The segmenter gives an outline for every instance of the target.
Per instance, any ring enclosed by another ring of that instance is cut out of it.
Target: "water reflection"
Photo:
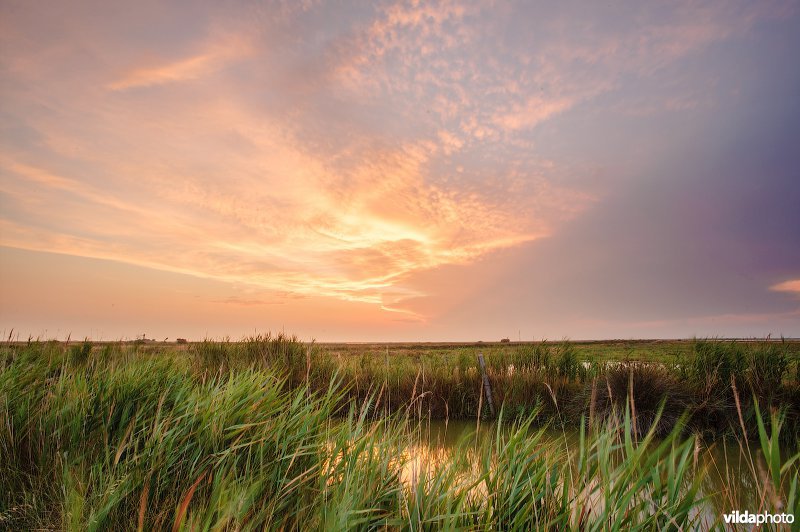
[[[708,445],[697,440],[691,461],[690,480],[696,477],[699,481],[698,499],[705,499],[698,509],[700,522],[709,524],[719,519],[721,515],[736,510],[758,512],[776,508],[777,500],[786,500],[786,494],[774,493],[769,488],[771,484],[760,448],[752,443],[746,445],[721,439]],[[419,423],[416,430],[409,433],[403,457],[402,481],[415,490],[419,482],[432,477],[436,471],[446,467],[452,468],[454,460],[460,463],[454,468],[460,471],[459,483],[464,487],[469,486],[473,496],[479,497],[486,494],[485,483],[475,483],[487,466],[480,463],[476,443],[496,437],[497,425],[464,421],[446,421],[432,420]],[[546,429],[541,437],[541,446],[554,450],[564,450],[574,457],[580,444],[578,431]],[[578,497],[595,509],[603,506],[603,494],[586,486]],[[788,472],[782,486],[787,486],[792,482]]]

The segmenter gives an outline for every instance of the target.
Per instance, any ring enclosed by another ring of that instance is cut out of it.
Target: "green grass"
[[[291,386],[308,384],[313,389],[323,389],[335,371],[348,387],[347,400],[359,404],[378,392],[380,412],[401,411],[411,406],[417,415],[435,418],[473,419],[479,414],[488,415],[488,408],[482,404],[481,376],[476,355],[483,352],[496,404],[503,405],[508,417],[526,417],[536,409],[540,420],[576,425],[584,417],[592,419],[609,415],[613,404],[619,412],[630,397],[636,406],[633,425],[651,426],[661,400],[667,401],[667,413],[659,418],[658,433],[670,432],[680,414],[689,411],[689,428],[714,436],[738,429],[742,417],[751,437],[756,432],[756,400],[767,419],[772,410],[783,407],[788,415],[783,437],[789,442],[800,440],[800,343],[785,341],[745,341],[695,340],[683,341],[572,342],[475,345],[456,344],[310,345],[294,349],[295,355],[288,363],[274,357],[266,365],[288,373]],[[236,359],[243,343],[215,344],[230,351],[229,357]],[[192,349],[201,349],[206,344],[195,344]]]
[[[368,354],[348,357],[280,335],[267,335],[240,342],[205,342],[178,349],[173,346],[36,343],[4,346],[0,352],[0,527],[13,529],[123,530],[352,529],[527,529],[534,528],[615,529],[682,529],[711,524],[701,483],[706,474],[696,458],[697,436],[692,435],[694,396],[687,397],[688,415],[670,421],[670,430],[663,431],[663,397],[646,404],[638,388],[648,382],[652,391],[665,377],[647,374],[641,365],[583,367],[571,343],[487,352],[488,369],[505,419],[489,437],[466,438],[453,458],[411,479],[404,478],[409,447],[420,439],[417,418],[434,413],[443,401],[451,416],[473,416],[481,403],[480,384],[472,349],[390,358]],[[783,387],[793,389],[792,354],[771,343],[742,348],[696,342],[680,364],[659,366],[670,384],[709,393],[730,423],[728,429],[744,449],[745,436],[757,441],[761,449],[748,457],[747,469],[757,511],[798,510],[798,461],[777,443],[797,428],[796,413],[785,403]],[[572,415],[580,433],[578,445],[545,438],[546,429]],[[603,377],[608,393],[602,399],[596,390]]]

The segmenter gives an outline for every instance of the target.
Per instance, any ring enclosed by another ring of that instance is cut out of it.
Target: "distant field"
[[[541,342],[431,342],[409,343],[322,343],[316,344],[329,353],[350,356],[360,356],[365,354],[385,356],[387,349],[390,356],[444,356],[467,352],[490,354],[507,354],[541,345],[560,345],[562,341],[545,341]],[[694,339],[660,339],[618,340],[609,340],[568,341],[581,361],[592,362],[616,361],[671,362],[677,357],[690,354]],[[770,343],[784,343],[792,357],[800,358],[800,339],[769,339]],[[765,339],[720,339],[719,341],[734,343],[746,346],[751,346],[764,343]]]
[[[388,353],[390,357],[444,357],[466,353],[483,353],[487,356],[498,355],[507,355],[542,345],[557,346],[566,342],[572,347],[579,360],[587,362],[626,361],[671,363],[679,357],[690,355],[695,339],[637,339],[631,340],[614,339],[610,340],[552,341],[464,342],[313,342],[315,348],[332,355],[349,356],[373,355],[383,357]],[[784,345],[791,359],[800,360],[800,338],[740,339],[720,339],[714,341],[750,347],[766,343]],[[205,342],[190,342],[178,344],[173,341],[93,341],[94,346],[117,345],[138,345],[145,350],[167,350],[184,351]],[[28,342],[12,341],[6,344],[24,346]],[[82,344],[83,340],[69,340],[68,345]],[[226,341],[220,343],[236,345],[237,341]]]

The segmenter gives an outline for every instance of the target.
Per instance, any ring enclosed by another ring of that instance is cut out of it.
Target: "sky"
[[[317,341],[444,341],[639,338],[800,336],[800,1],[666,2],[386,2],[0,1],[0,333],[14,337],[115,339],[238,338],[257,333],[281,331]]]

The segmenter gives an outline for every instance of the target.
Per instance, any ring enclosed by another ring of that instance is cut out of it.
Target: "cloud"
[[[198,131],[213,131],[233,122],[257,147],[259,158],[241,158],[226,150],[215,154],[227,161],[225,182],[206,181],[203,173],[166,175],[149,161],[123,167],[116,165],[114,153],[100,158],[100,168],[107,167],[123,187],[110,192],[79,178],[65,176],[6,155],[0,161],[6,179],[3,191],[20,208],[19,221],[2,220],[3,245],[115,260],[274,290],[372,303],[415,320],[422,318],[400,307],[405,299],[425,295],[403,284],[412,273],[449,264],[464,264],[494,251],[547,235],[551,221],[543,219],[520,222],[490,197],[431,184],[426,178],[426,166],[440,150],[435,142],[423,141],[399,147],[362,147],[348,164],[336,171],[326,168],[325,162],[306,153],[283,131],[264,129],[252,118],[227,106],[216,113],[210,108],[200,124],[189,115],[180,117],[172,127],[184,127],[183,118]],[[126,197],[122,190],[138,186],[137,196]],[[36,229],[24,222],[36,218]],[[38,206],[25,199],[36,196]]]
[[[567,98],[548,99],[536,96],[529,99],[524,105],[515,107],[511,111],[500,113],[493,120],[496,124],[506,130],[515,130],[533,127],[557,114],[566,110],[574,105],[574,100]]]
[[[205,54],[188,58],[174,63],[133,70],[120,79],[108,85],[111,90],[123,90],[140,87],[146,87],[179,81],[195,79],[213,70],[216,57],[212,55]]]
[[[204,46],[201,52],[179,60],[167,62],[159,61],[153,64],[133,68],[123,74],[115,81],[108,84],[107,88],[113,91],[122,91],[137,88],[149,87],[171,83],[194,80],[212,74],[233,60],[240,60],[247,55],[252,52],[250,45],[244,39],[228,37],[223,38],[218,37]]]
[[[774,291],[783,292],[787,292],[800,297],[800,279],[792,279],[771,286],[770,290]]]
[[[656,24],[646,12],[642,23],[610,35],[573,14],[536,19],[541,32],[506,31],[529,21],[509,6],[446,2],[393,2],[373,10],[342,9],[338,6],[304,5],[302,10],[205,12],[184,25],[178,12],[160,28],[158,45],[145,46],[146,23],[163,19],[158,8],[129,28],[112,17],[108,27],[67,12],[64,28],[28,15],[4,39],[3,93],[5,126],[0,161],[2,202],[0,244],[109,259],[250,286],[269,292],[315,295],[373,304],[411,320],[423,318],[407,309],[407,301],[431,294],[412,283],[416,274],[444,266],[469,264],[495,252],[548,236],[591,205],[595,192],[569,184],[595,169],[571,163],[571,153],[542,153],[532,138],[538,128],[623,85],[627,77],[653,75],[658,68],[742,30],[712,9]],[[677,95],[670,106],[689,101]]]
[[[721,5],[701,6],[680,4],[665,13],[645,7],[577,10],[567,8],[551,16],[543,9],[512,3],[489,7],[476,3],[429,2],[423,3],[397,1],[378,9],[374,19],[337,41],[328,57],[331,64],[332,80],[345,90],[366,102],[392,101],[401,116],[418,115],[423,102],[430,116],[420,116],[422,125],[441,131],[458,131],[463,147],[508,142],[510,138],[528,135],[531,130],[584,103],[621,89],[632,80],[649,78],[686,57],[704,50],[711,44],[746,34],[758,20],[778,16],[770,6]],[[655,104],[661,112],[695,107],[699,104],[698,94],[674,92]],[[538,17],[535,33],[523,28],[521,21]],[[621,18],[622,29],[608,31],[609,19]],[[446,137],[439,138],[451,153],[455,150]]]
[[[248,307],[267,305],[282,305],[291,300],[303,298],[302,296],[288,292],[272,292],[262,297],[229,296],[221,299],[211,300],[215,303]]]

